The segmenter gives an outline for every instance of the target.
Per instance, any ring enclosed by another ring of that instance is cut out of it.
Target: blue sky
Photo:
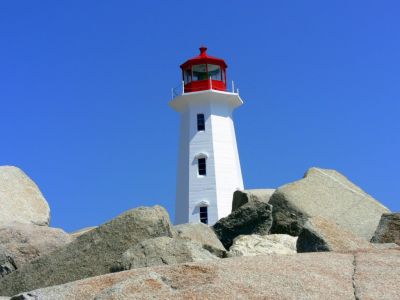
[[[208,45],[208,54],[224,58],[228,64],[228,78],[235,80],[245,104],[234,113],[236,130],[245,188],[274,188],[299,178],[312,166],[337,169],[393,211],[400,211],[400,103],[400,5],[398,1],[117,1],[1,1],[0,6],[0,165],[16,165],[23,169],[39,186],[50,204],[52,212],[52,226],[61,227],[68,231],[102,223],[127,209],[142,205],[163,204],[173,217],[178,143],[178,114],[167,106],[172,88],[180,83],[180,63],[197,54],[200,44]]]

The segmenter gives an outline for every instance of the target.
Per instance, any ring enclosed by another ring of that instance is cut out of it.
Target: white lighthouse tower
[[[182,94],[177,96],[169,103],[171,107],[180,113],[180,134],[175,217],[175,224],[201,222],[212,225],[221,218],[230,214],[232,205],[232,197],[235,190],[243,189],[243,183],[232,114],[234,109],[244,103],[237,92],[228,92],[226,88],[227,82],[226,70],[227,66],[224,60],[209,56],[206,52],[207,48],[201,47],[199,56],[190,59],[181,65],[183,80],[183,87]]]

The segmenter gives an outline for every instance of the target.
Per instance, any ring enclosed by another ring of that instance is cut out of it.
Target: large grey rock
[[[374,233],[382,213],[390,212],[389,210],[351,182],[345,177],[339,173],[333,170],[314,168],[308,170],[303,179],[283,186],[277,189],[271,198],[269,202],[273,207],[273,216],[274,222],[270,233],[281,233],[297,236],[301,233],[302,228],[309,217],[320,216],[335,223],[361,237],[369,241]]]
[[[202,223],[198,223],[194,224],[189,223],[185,224],[177,225],[174,227],[177,233],[180,238],[193,241],[199,243],[206,249],[212,253],[219,257],[226,257],[226,251],[220,240],[218,238],[213,230],[208,226]]]
[[[269,204],[257,201],[250,202],[242,206],[233,212],[228,216],[219,220],[218,222],[214,224],[213,228],[216,234],[226,249],[229,249],[233,242],[234,238],[240,235],[258,234],[263,235],[268,234],[272,224],[272,208]]]
[[[353,255],[332,253],[308,253],[292,255],[273,255],[229,258],[221,260],[142,268],[95,277],[29,292],[41,300],[94,299],[98,300],[121,299],[264,299],[326,299],[355,300],[352,277],[354,272]],[[398,282],[386,287],[392,290],[398,290]],[[387,267],[382,273],[383,279],[392,275],[384,272],[391,268]],[[370,289],[374,289],[376,285],[372,280]],[[400,279],[397,274],[393,280]]]
[[[0,224],[0,245],[3,245],[11,254],[17,267],[19,268],[25,263],[38,257],[49,253],[67,244],[72,241],[72,237],[61,229],[44,226],[39,226],[31,224],[20,223],[12,222],[14,223]]]
[[[161,265],[168,265],[187,262],[193,262],[205,260],[214,260],[218,258],[205,249],[203,249],[201,245],[192,241],[168,237],[161,237],[145,240],[129,248],[122,256],[121,260],[114,269],[117,271],[133,269],[143,267],[147,267]]]
[[[297,252],[310,252],[329,251],[346,252],[364,249],[372,249],[373,247],[370,243],[363,239],[331,222],[328,221],[320,217],[316,216],[309,219],[304,226],[297,240]]]
[[[14,271],[18,268],[17,267],[11,254],[0,244],[0,278],[5,276]]]
[[[256,201],[267,203],[269,202],[270,198],[274,192],[276,190],[274,189],[251,189],[249,190],[245,190],[241,191],[239,190],[234,192],[233,196],[232,207],[232,212],[236,210],[240,207],[247,203],[251,202]]]
[[[297,253],[296,249],[296,245],[297,237],[292,236],[283,234],[261,235],[251,234],[253,235],[242,235],[234,239],[233,243],[229,250],[228,257],[239,256],[252,256],[270,254],[293,254]]]
[[[371,242],[376,243],[395,243],[400,245],[400,213],[388,213],[382,215],[378,226],[373,237],[372,236]]]
[[[72,281],[103,274],[110,272],[110,269],[123,253],[133,245],[150,238],[161,236],[173,236],[174,234],[168,215],[164,208],[157,206],[152,207],[142,207],[130,210],[120,215],[107,223],[80,236],[65,246],[24,265],[19,269],[0,280],[0,295],[9,296],[23,291],[27,291],[42,287],[60,284]]]
[[[47,202],[37,186],[23,171],[16,167],[10,166],[0,166],[0,220],[4,223],[11,222],[32,223],[38,225],[48,225],[50,221],[50,210]]]

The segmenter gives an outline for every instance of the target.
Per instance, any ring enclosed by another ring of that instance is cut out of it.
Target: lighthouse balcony
[[[208,79],[210,80],[205,80],[187,83],[186,85],[184,81],[179,85],[173,88],[172,89],[172,99],[181,95],[189,93],[214,90],[214,91],[218,91],[230,93],[239,93],[239,89],[234,87],[236,86],[232,80],[231,85],[228,91],[228,85],[223,82],[216,80]]]

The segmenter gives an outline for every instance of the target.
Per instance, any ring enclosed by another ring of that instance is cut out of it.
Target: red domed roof
[[[182,69],[186,69],[185,68],[193,65],[210,63],[211,64],[217,64],[224,68],[227,68],[227,65],[223,59],[218,58],[211,56],[210,56],[206,53],[207,49],[207,48],[203,46],[199,48],[200,52],[200,54],[199,55],[188,60],[180,66]]]

